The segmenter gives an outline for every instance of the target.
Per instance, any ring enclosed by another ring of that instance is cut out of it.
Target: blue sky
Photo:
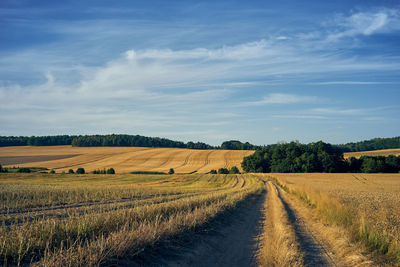
[[[236,139],[257,144],[267,144],[283,141],[311,142],[321,140],[333,143],[342,143],[378,137],[400,136],[400,4],[396,1],[214,1],[207,2],[189,1],[35,1],[2,0],[0,6],[0,135],[106,134],[111,133],[137,134],[162,137],[185,141],[201,141],[216,145],[226,140]]]

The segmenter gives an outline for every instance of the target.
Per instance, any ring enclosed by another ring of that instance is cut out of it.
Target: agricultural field
[[[209,222],[231,210],[235,210],[242,203],[254,203],[254,199],[263,202],[259,196],[263,192],[264,184],[262,180],[252,175],[150,175],[117,175],[19,174],[1,174],[0,179],[1,218],[0,235],[0,261],[2,265],[72,266],[91,266],[120,264],[129,266],[150,263],[163,265],[161,253],[154,254],[158,246],[169,252],[174,250],[168,244],[178,245],[172,241],[180,236],[198,230]],[[239,240],[223,239],[234,246],[239,256],[244,250],[240,242],[251,242],[242,235],[252,236],[241,226],[248,226],[249,219],[255,221],[259,218],[255,216],[245,216],[245,221],[233,226],[239,233]],[[225,228],[229,230],[228,223],[224,222]],[[220,238],[214,242],[221,242]]]
[[[48,266],[146,266],[150,265],[169,266],[400,266],[399,217],[400,174],[329,174],[313,173],[291,174],[283,173],[222,175],[207,174],[141,175],[126,174],[104,175],[85,174],[3,173],[0,178],[0,264],[7,266],[19,265]]]
[[[41,147],[31,146],[16,146],[14,147],[0,147],[0,164],[4,167],[10,167],[14,166],[25,167],[42,167],[55,170],[57,172],[67,171],[71,168],[75,169],[81,167],[88,172],[99,169],[110,168],[114,168],[117,173],[128,173],[136,171],[167,172],[172,167],[176,173],[186,174],[189,173],[206,173],[213,169],[237,167],[241,170],[241,162],[244,157],[254,153],[254,151],[230,150],[197,150],[174,148],[123,147],[83,147],[61,146],[45,146]]]
[[[384,260],[379,265],[386,263],[390,266],[400,266],[400,174],[362,174],[358,173],[332,174],[311,173],[297,174],[281,174],[271,174],[287,191],[296,196],[305,203],[314,208],[315,213],[324,223],[343,226],[351,240],[375,253],[380,254]]]
[[[364,151],[360,152],[352,152],[344,153],[344,158],[348,158],[353,157],[358,158],[362,156],[387,156],[392,155],[399,156],[400,154],[400,149],[385,149],[383,150]]]

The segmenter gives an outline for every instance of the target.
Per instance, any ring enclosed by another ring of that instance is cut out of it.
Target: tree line
[[[344,159],[342,149],[320,141],[319,142],[307,144],[301,144],[298,142],[294,142],[278,144],[272,147],[266,147],[257,151],[253,154],[244,158],[242,162],[242,167],[245,172],[262,172],[266,173],[270,172],[285,173],[325,172],[327,173],[340,172],[364,172],[368,173],[381,172],[394,172],[396,173],[400,171],[400,157],[393,156],[385,157],[376,157],[364,156],[358,159],[354,158]]]
[[[223,142],[221,146],[214,146],[201,142],[193,142],[191,141],[186,143],[179,141],[174,141],[169,139],[156,137],[149,137],[137,135],[128,135],[113,134],[109,135],[89,135],[71,136],[67,135],[47,136],[34,136],[30,137],[20,136],[0,136],[0,147],[5,146],[27,146],[25,145],[35,146],[72,145],[78,147],[97,147],[106,146],[119,147],[123,146],[134,147],[160,147],[177,148],[200,149],[220,149],[243,150],[252,150],[260,148],[260,147],[234,140]]]
[[[180,141],[176,141],[164,138],[133,135],[112,134],[110,135],[78,135],[34,136],[29,137],[23,136],[0,136],[0,147],[5,146],[27,146],[25,145],[35,146],[71,145],[81,147],[108,146],[121,146],[144,147],[161,147],[178,148],[201,149],[214,149],[237,150],[261,150],[265,149],[272,150],[279,145],[275,144],[260,146],[254,145],[247,142],[243,143],[237,140],[224,141],[220,146],[214,146],[201,142],[189,142],[185,143]],[[372,150],[396,148],[400,148],[400,137],[395,137],[391,138],[377,138],[360,142],[337,145],[331,145],[336,149],[342,152],[351,152]]]
[[[374,139],[357,142],[353,142],[345,144],[339,145],[336,146],[341,149],[344,152],[352,152],[367,151],[371,150],[390,149],[400,148],[400,136],[396,137],[388,138],[374,138]]]

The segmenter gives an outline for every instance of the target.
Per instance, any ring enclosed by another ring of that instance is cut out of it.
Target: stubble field
[[[176,175],[172,176],[130,175],[112,175],[24,174],[1,174],[0,179],[0,197],[1,201],[0,212],[1,223],[0,230],[0,261],[2,265],[74,266],[123,265],[141,265],[141,258],[148,261],[154,251],[150,248],[159,243],[184,233],[190,232],[210,221],[216,216],[233,208],[253,195],[259,195],[263,189],[263,182],[257,177],[250,175]]]
[[[110,168],[114,168],[117,173],[129,173],[135,171],[168,172],[170,168],[174,169],[176,173],[206,173],[213,169],[237,167],[241,170],[241,164],[242,158],[255,152],[253,151],[229,150],[197,150],[174,148],[123,147],[85,147],[57,146],[39,147],[24,146],[20,147],[0,147],[0,164],[6,167],[18,166],[21,167],[42,167],[55,170],[57,172],[68,171],[69,168],[75,169],[81,167],[90,172],[97,169]]]

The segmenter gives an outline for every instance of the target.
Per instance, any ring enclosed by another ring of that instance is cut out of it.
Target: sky
[[[249,1],[65,1],[43,0],[39,1],[1,0],[0,6],[0,136],[19,136],[71,134],[136,134],[162,137],[183,141],[202,141],[216,146],[227,140],[240,140],[259,145],[298,140],[303,143],[322,141],[338,144],[378,137],[400,136],[400,2],[392,0],[326,1],[315,0]]]

